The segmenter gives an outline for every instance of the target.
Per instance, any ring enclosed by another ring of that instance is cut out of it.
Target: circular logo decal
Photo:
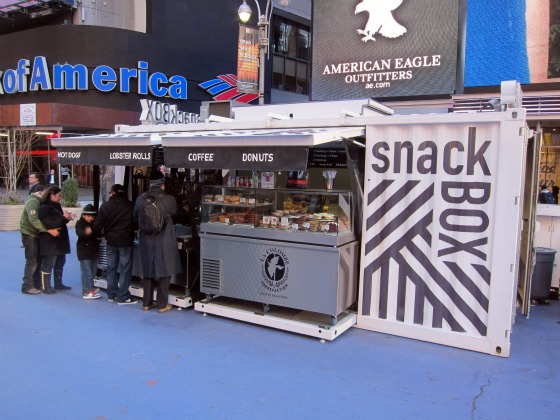
[[[262,275],[263,279],[262,284],[269,292],[279,293],[287,288],[287,282],[289,275],[289,261],[287,256],[281,249],[275,248],[271,248],[263,255],[262,262]]]

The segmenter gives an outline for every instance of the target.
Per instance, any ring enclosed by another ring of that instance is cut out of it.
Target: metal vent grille
[[[202,262],[202,271],[201,286],[203,292],[220,293],[221,289],[221,259],[214,259],[203,257]]]
[[[560,113],[560,95],[536,96],[528,96],[524,95],[522,101],[523,108],[526,108],[529,115],[536,114],[541,115],[552,114],[556,114]],[[486,111],[482,108],[488,101],[490,99],[494,98],[499,99],[500,95],[499,94],[489,95],[489,96],[474,98],[473,97],[465,98],[454,97],[452,112],[469,112],[481,110]]]

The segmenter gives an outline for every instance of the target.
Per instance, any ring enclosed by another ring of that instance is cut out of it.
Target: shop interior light
[[[48,132],[38,131],[34,133],[37,135],[44,135],[46,136],[54,134],[53,132]]]
[[[246,0],[244,0],[242,5],[239,7],[238,12],[239,17],[242,22],[245,23],[250,19],[252,13],[252,9],[250,7],[246,2]]]
[[[0,137],[9,137],[9,134],[7,133],[0,133]]]

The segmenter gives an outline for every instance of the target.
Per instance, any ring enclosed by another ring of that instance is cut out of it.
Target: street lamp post
[[[269,44],[269,17],[272,10],[272,0],[267,0],[265,14],[262,14],[258,0],[254,0],[256,4],[259,18],[258,24],[259,36],[259,87],[258,85],[259,93],[259,105],[264,105],[265,74],[265,53],[267,52]],[[244,0],[238,10],[238,14],[241,21],[245,23],[251,18],[252,11],[246,0]],[[280,3],[283,6],[287,6],[291,0],[281,0]]]

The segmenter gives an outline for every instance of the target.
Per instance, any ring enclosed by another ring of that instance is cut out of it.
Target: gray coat
[[[143,235],[140,230],[140,252],[143,277],[158,278],[171,276],[182,272],[181,265],[175,230],[172,219],[177,210],[177,206],[175,198],[169,195],[158,186],[151,186],[149,192],[156,195],[164,207],[165,213],[165,227],[159,234],[153,235]],[[134,210],[134,221],[138,224],[138,214],[147,193],[145,193],[137,198]]]

